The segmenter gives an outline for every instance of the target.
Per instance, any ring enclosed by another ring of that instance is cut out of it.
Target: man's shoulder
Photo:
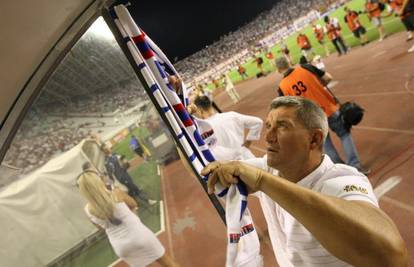
[[[367,179],[366,176],[359,172],[358,171],[358,170],[353,167],[343,164],[332,164],[332,165],[326,168],[326,169],[318,180],[318,184],[325,183],[339,179],[343,179],[343,177],[357,177],[357,179]]]
[[[321,177],[315,185],[314,190],[318,191],[323,194],[334,196],[344,199],[353,200],[362,200],[370,202],[375,205],[377,205],[377,201],[371,184],[367,177],[354,168],[347,165],[341,164],[334,164],[331,168],[327,169],[325,173]]]

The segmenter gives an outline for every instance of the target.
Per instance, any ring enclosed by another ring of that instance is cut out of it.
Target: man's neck
[[[282,70],[279,72],[283,74],[283,77],[286,77],[287,76],[292,72],[293,68],[289,68]]]
[[[315,157],[309,160],[302,164],[296,164],[296,166],[290,166],[284,169],[278,169],[279,173],[280,176],[289,181],[295,183],[299,182],[301,180],[307,176],[320,166],[323,160],[323,155],[320,155],[320,157]],[[300,166],[297,165],[302,165]]]
[[[216,111],[212,108],[209,109],[204,111],[203,112],[203,119],[207,119],[212,116],[216,114]]]

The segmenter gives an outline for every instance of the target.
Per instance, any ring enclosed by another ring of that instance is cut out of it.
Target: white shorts
[[[381,26],[382,24],[382,19],[379,17],[372,17],[371,21],[374,26],[377,27]]]

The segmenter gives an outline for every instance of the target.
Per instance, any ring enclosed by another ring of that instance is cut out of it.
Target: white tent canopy
[[[85,203],[81,197],[76,186],[76,175],[81,173],[83,163],[93,159],[96,164],[102,164],[102,160],[96,152],[97,144],[90,141],[83,141],[72,149],[56,157],[40,168],[27,176],[12,183],[0,192],[0,227],[4,234],[0,240],[0,247],[5,248],[0,250],[0,266],[44,266],[51,261],[83,240],[96,230],[89,222],[83,210]]]

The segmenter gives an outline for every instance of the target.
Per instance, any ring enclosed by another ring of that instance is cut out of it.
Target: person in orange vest
[[[388,5],[388,11],[389,13],[386,17],[390,16],[394,14],[396,17],[400,17],[400,18],[406,29],[407,35],[406,41],[409,41],[413,39],[413,34],[412,30],[410,30],[412,27],[410,21],[406,21],[404,18],[399,15],[401,13],[404,1],[405,0],[385,0],[385,1]]]
[[[215,87],[215,89],[217,89],[221,87],[222,87],[222,83],[221,85],[220,82],[218,78],[215,78],[211,77],[211,80],[213,84]]]
[[[329,56],[330,53],[326,43],[325,40],[325,35],[323,27],[319,24],[312,23],[312,27],[315,38],[316,38],[320,45],[324,47],[326,56]]]
[[[344,10],[346,14],[344,18],[344,20],[347,24],[350,30],[354,35],[354,36],[360,40],[362,46],[369,42],[368,41],[366,34],[366,29],[362,25],[359,20],[359,14],[355,11],[351,10],[347,7],[345,7]]]
[[[407,30],[411,32],[411,36],[412,38],[412,33],[414,33],[414,0],[404,0],[400,10],[398,14],[400,15],[401,19]],[[410,52],[414,52],[414,45],[407,51]]]
[[[300,48],[301,48],[303,56],[304,56],[309,60],[310,55],[308,54],[314,54],[312,48],[312,46],[308,38],[305,34],[301,33],[299,33],[299,35],[297,37],[297,43]]]
[[[269,49],[266,54],[266,58],[267,58],[271,66],[272,70],[273,71],[275,67],[274,58],[274,56],[270,49]]]
[[[264,61],[262,57],[260,56],[258,56],[254,55],[254,62],[256,62],[257,67],[259,71],[258,72],[256,75],[256,77],[261,77],[265,75],[265,72],[263,66]]]
[[[325,15],[324,20],[326,24],[325,30],[327,34],[329,39],[331,40],[337,51],[339,56],[340,56],[347,53],[349,49],[348,48],[345,44],[342,38],[341,33],[341,28],[337,19],[335,18],[332,19]]]
[[[237,70],[243,80],[247,78],[248,78],[248,74],[246,72],[246,68],[241,65],[239,65],[238,70]]]
[[[279,84],[278,92],[280,96],[300,96],[311,100],[318,104],[323,110],[328,118],[328,124],[331,130],[340,138],[346,157],[346,164],[355,167],[361,172],[367,175],[370,171],[362,168],[360,160],[349,129],[345,125],[339,110],[339,105],[335,97],[326,86],[333,78],[329,73],[319,69],[310,64],[297,65],[295,68],[291,68],[285,58],[281,57],[276,60],[276,66],[279,73],[283,74],[283,77]],[[328,133],[324,147],[325,152],[335,163],[343,163],[343,162],[332,142]]]
[[[379,34],[379,41],[383,40],[385,36],[385,32],[384,27],[382,21],[381,12],[382,14],[381,6],[384,5],[377,0],[367,0],[365,4],[365,9],[371,22],[372,22],[374,26],[378,28]]]

